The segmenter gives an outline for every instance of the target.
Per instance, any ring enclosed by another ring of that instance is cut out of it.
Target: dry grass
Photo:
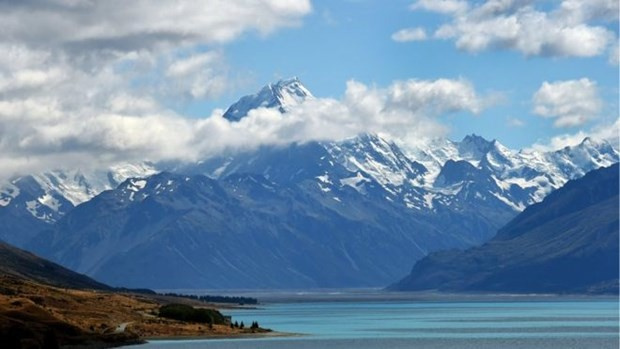
[[[174,337],[180,336],[199,337],[239,336],[253,333],[248,329],[233,329],[229,326],[186,323],[157,317],[157,312],[160,306],[168,301],[167,298],[133,294],[124,294],[96,291],[65,289],[39,284],[12,277],[0,276],[0,326],[8,324],[25,323],[27,327],[37,329],[37,323],[52,324],[60,329],[54,332],[62,331],[63,325],[78,333],[77,337],[91,337],[96,340],[118,337],[112,340],[135,340],[139,338]],[[124,333],[114,335],[115,331],[120,324],[127,324]],[[185,300],[195,306],[204,306],[204,304]],[[60,333],[59,338],[60,345],[66,339]],[[265,332],[263,329],[256,332]]]

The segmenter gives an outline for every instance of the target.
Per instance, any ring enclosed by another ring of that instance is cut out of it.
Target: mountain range
[[[116,187],[127,178],[148,176],[158,172],[152,163],[145,162],[137,164],[120,164],[107,170],[54,169],[46,172],[16,177],[0,185],[0,219],[3,223],[0,227],[0,239],[17,246],[24,247],[37,233],[53,224],[76,206],[91,199],[103,191],[112,189]]]
[[[0,239],[35,251],[55,261],[113,285],[160,288],[316,287],[382,286],[405,275],[413,262],[433,251],[454,248],[465,248],[487,241],[496,231],[528,206],[538,202],[554,190],[596,168],[609,166],[618,161],[618,150],[605,141],[586,138],[580,144],[555,151],[510,150],[497,141],[470,134],[458,142],[439,138],[412,148],[378,134],[363,134],[340,141],[267,146],[248,151],[175,166],[151,163],[121,164],[106,171],[57,170],[14,178],[0,187],[0,219],[6,222],[0,230]],[[255,108],[273,108],[285,113],[313,95],[295,78],[268,85],[255,94],[243,97],[223,114],[231,122],[238,122]]]
[[[417,262],[409,275],[391,288],[395,290],[417,290],[507,292],[536,293],[618,293],[619,227],[619,168],[617,163],[611,167],[594,170],[583,177],[569,182],[564,186],[546,197],[542,202],[530,206],[500,230],[495,237],[483,245],[462,251],[445,251],[433,253]]]

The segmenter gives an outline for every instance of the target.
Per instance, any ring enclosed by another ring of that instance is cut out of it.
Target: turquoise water
[[[211,348],[234,349],[262,348],[266,349],[303,348],[369,348],[540,348],[618,348],[619,339],[618,314],[618,304],[616,300],[581,299],[577,300],[511,301],[492,302],[470,301],[405,301],[399,300],[377,301],[346,301],[275,303],[263,306],[259,309],[223,311],[234,319],[248,324],[257,320],[262,326],[283,332],[298,333],[304,335],[290,338],[235,339],[191,341],[153,341],[139,348]]]

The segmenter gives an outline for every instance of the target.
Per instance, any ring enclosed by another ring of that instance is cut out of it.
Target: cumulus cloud
[[[618,21],[620,14],[620,3],[616,0],[563,0],[557,12],[557,16],[563,16],[568,23],[580,23],[586,21],[597,20]]]
[[[441,26],[435,31],[434,36],[440,39],[454,39],[458,49],[470,52],[477,52],[488,49],[509,49],[518,51],[528,56],[568,56],[589,57],[603,54],[616,39],[614,32],[605,26],[603,23],[618,22],[618,0],[563,0],[556,8],[545,9],[533,0],[488,0],[469,6],[466,2],[453,0],[435,1],[419,0],[410,7],[415,10],[421,9],[449,15],[452,21]]]
[[[423,28],[417,27],[415,28],[408,28],[402,29],[394,33],[391,37],[393,41],[399,42],[422,41],[427,39],[426,31]]]
[[[533,112],[537,115],[547,118],[554,118],[554,127],[569,127],[580,126],[593,119],[598,115],[602,107],[602,101],[599,96],[596,83],[586,78],[578,80],[573,80],[553,82],[544,82],[537,92],[533,96],[534,107]]]
[[[485,98],[478,95],[472,85],[464,80],[400,80],[384,88],[371,87],[356,81],[348,81],[344,96],[341,100],[321,98],[309,99],[284,114],[274,109],[258,108],[238,122],[230,122],[222,117],[223,111],[217,110],[207,119],[190,119],[163,109],[153,100],[118,94],[106,113],[97,107],[68,110],[60,104],[47,103],[43,109],[36,99],[0,105],[0,161],[17,171],[53,164],[60,159],[67,166],[72,160],[83,166],[85,162],[100,164],[137,160],[197,160],[228,151],[250,149],[263,145],[276,145],[315,140],[331,140],[347,138],[363,132],[383,133],[407,143],[422,138],[431,138],[445,135],[448,130],[439,122],[438,117],[446,113],[463,111],[478,113],[486,104]]]

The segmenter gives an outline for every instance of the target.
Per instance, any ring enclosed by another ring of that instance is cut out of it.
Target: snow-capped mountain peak
[[[258,93],[251,95],[244,96],[235,103],[229,107],[223,116],[230,121],[238,121],[247,115],[250,110],[260,108],[275,108],[284,113],[293,107],[303,102],[304,100],[314,98],[312,94],[302,83],[297,77],[288,79],[284,79],[277,82],[269,84],[261,89]]]
[[[300,103],[309,98],[315,98],[312,94],[297,77],[292,77],[294,78],[281,80],[274,84],[270,84],[269,86],[280,103],[280,104],[286,111],[286,108]]]
[[[340,142],[323,143],[324,146],[330,154],[337,162],[342,164],[345,168],[353,173],[360,171],[366,173],[389,191],[391,187],[397,187],[408,181],[412,181],[419,184],[424,182],[423,175],[428,171],[423,165],[408,158],[396,144],[376,134],[363,134]]]
[[[0,207],[4,209],[5,216],[10,211],[16,213],[24,210],[35,219],[48,223],[55,222],[76,206],[89,200],[103,191],[115,188],[122,182],[129,178],[150,176],[159,172],[153,163],[147,162],[137,163],[120,163],[104,170],[57,169],[14,178],[5,183],[0,183]]]
[[[462,141],[458,143],[458,150],[461,157],[465,159],[472,160],[479,160],[494,147],[495,140],[489,141],[482,137],[475,134],[464,136]]]
[[[498,158],[510,157],[511,151],[496,140],[488,140],[476,134],[466,135],[461,141],[453,141],[443,138],[429,140],[428,142],[417,145],[416,147],[407,149],[407,155],[412,159],[424,165],[429,170],[425,176],[425,182],[430,185],[439,174],[445,163],[449,160],[469,162],[476,167],[482,163],[488,163],[490,159],[484,160],[489,157]]]

